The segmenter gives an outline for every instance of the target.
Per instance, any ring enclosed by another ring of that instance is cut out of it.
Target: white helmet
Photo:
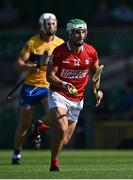
[[[57,22],[57,20],[55,15],[51,13],[45,13],[41,15],[39,19],[39,23],[41,28],[41,32],[42,30],[45,34],[44,24],[44,20],[47,24],[51,19],[55,20],[56,24]]]
[[[71,32],[73,30],[82,29],[87,30],[87,26],[86,22],[82,21],[84,20],[78,19],[71,19],[73,20],[69,20],[67,24],[67,28],[66,28],[68,32]]]

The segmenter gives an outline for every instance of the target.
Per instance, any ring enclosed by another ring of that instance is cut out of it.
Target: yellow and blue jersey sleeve
[[[54,49],[55,48],[63,43],[64,41],[60,38],[56,36],[54,37],[53,41],[49,42],[45,42],[42,40],[41,39],[40,34],[37,34],[29,39],[26,44],[24,48],[23,48],[21,52],[28,58],[28,62],[31,63],[35,63],[40,64],[40,60],[44,52],[44,51],[48,51],[49,55],[51,55]],[[41,66],[37,72],[33,73],[32,73],[26,78],[25,83],[26,84],[38,87],[49,87],[49,84],[46,78],[47,64],[47,62],[43,62],[43,66]]]

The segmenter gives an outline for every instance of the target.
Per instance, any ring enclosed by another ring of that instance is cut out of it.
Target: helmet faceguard
[[[41,15],[39,19],[40,30],[44,32],[45,34],[46,32],[44,26],[44,21],[47,25],[47,22],[48,24],[51,19],[55,21],[57,25],[57,20],[55,15],[51,13],[45,13]]]
[[[87,25],[83,20],[77,19],[73,19],[69,21],[68,20],[67,27],[68,28],[66,28],[69,33],[73,32],[71,31],[74,30],[82,29],[87,31]]]

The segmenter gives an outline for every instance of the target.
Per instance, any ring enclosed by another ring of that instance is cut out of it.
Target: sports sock
[[[47,128],[48,130],[48,126],[43,123],[40,123],[38,129],[40,133],[40,134],[44,134],[46,130]]]
[[[20,154],[20,150],[18,149],[14,149],[14,154],[16,155]]]
[[[51,160],[51,166],[58,166],[58,160],[57,159],[55,160]]]
[[[20,150],[16,149],[14,149],[13,156],[12,155],[12,160],[16,160],[21,158]]]

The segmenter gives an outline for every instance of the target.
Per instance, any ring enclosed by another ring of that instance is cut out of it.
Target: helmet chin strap
[[[80,43],[75,43],[75,46],[79,47],[83,45],[84,42]]]
[[[69,32],[69,40],[74,46],[79,47],[83,45],[85,41],[84,41],[80,43],[81,42],[77,43],[73,42],[71,38],[71,32]]]
[[[70,38],[69,41],[73,46],[77,47],[81,47],[84,43],[84,41],[81,43],[74,43]]]
[[[43,31],[44,34],[46,34],[46,32],[43,25],[41,23],[40,26],[41,27],[40,30]]]
[[[50,32],[49,32],[44,33],[50,36],[55,35],[56,31],[52,33]]]

